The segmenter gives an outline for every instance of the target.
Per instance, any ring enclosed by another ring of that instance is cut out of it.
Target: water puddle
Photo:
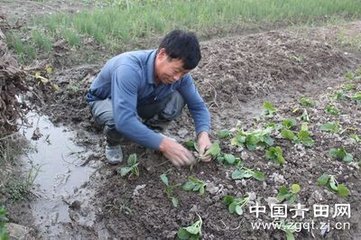
[[[69,215],[69,206],[75,202],[82,203],[90,198],[92,194],[89,190],[85,188],[90,176],[95,170],[95,166],[82,166],[89,153],[85,148],[75,145],[74,140],[77,134],[62,127],[55,127],[48,118],[32,112],[27,115],[29,124],[23,127],[20,131],[31,143],[35,150],[24,156],[24,160],[32,171],[38,169],[34,184],[35,187],[34,194],[38,197],[30,203],[34,218],[34,227],[39,231],[40,235],[48,239],[59,235],[64,236],[64,225],[68,224],[74,221],[74,216]],[[90,225],[95,219],[95,214],[87,214],[85,220],[77,219],[77,221],[83,222],[83,225]]]

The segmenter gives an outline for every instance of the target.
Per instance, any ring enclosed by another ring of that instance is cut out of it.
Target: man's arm
[[[145,126],[138,118],[136,110],[138,89],[141,85],[141,76],[137,71],[130,66],[126,65],[120,65],[112,74],[112,84],[111,91],[114,119],[117,131],[118,131],[128,139],[146,147],[154,149],[159,149],[160,144],[164,137]]]

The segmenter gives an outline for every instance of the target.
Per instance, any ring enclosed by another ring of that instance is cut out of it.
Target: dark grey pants
[[[163,100],[157,103],[139,106],[137,107],[137,111],[138,115],[141,119],[141,121],[149,127],[156,130],[163,130],[169,122],[180,116],[181,112],[185,105],[184,99],[178,91],[176,91],[167,97]],[[104,99],[106,100],[95,101],[90,103],[91,112],[94,119],[96,123],[104,128],[104,132],[107,138],[107,142],[112,145],[121,143],[124,139],[120,133],[116,130],[113,115],[112,104],[111,99]]]

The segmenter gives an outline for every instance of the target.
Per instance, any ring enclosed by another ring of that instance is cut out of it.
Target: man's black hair
[[[173,59],[180,59],[184,62],[183,68],[187,70],[194,69],[198,64],[201,59],[201,54],[198,40],[195,34],[191,32],[187,32],[180,30],[173,30],[165,36],[160,44],[159,49],[164,48],[168,56]]]

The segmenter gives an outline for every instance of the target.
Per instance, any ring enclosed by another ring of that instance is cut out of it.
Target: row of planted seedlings
[[[281,167],[287,163],[283,155],[284,149],[277,145],[277,139],[287,140],[294,144],[301,144],[307,148],[312,148],[316,142],[313,138],[314,133],[311,132],[309,126],[310,120],[309,109],[316,106],[315,100],[305,97],[299,98],[299,107],[292,109],[292,113],[299,117],[293,118],[281,118],[279,115],[277,121],[272,121],[273,117],[277,114],[277,110],[272,103],[266,101],[263,105],[264,111],[264,115],[259,121],[260,128],[246,131],[239,126],[229,130],[222,130],[217,133],[217,139],[207,151],[202,156],[198,156],[199,161],[205,156],[209,155],[219,164],[226,166],[233,166],[234,170],[231,175],[232,180],[253,179],[259,181],[263,181],[267,178],[263,172],[255,169],[247,168],[244,164],[241,158],[236,155],[240,153],[227,153],[222,151],[220,141],[224,144],[228,142],[231,147],[226,149],[232,149],[239,148],[251,151],[259,150],[264,151],[264,158],[273,162]],[[361,68],[354,73],[348,73],[345,77],[351,81],[343,85],[341,89],[329,94],[329,103],[324,107],[324,112],[333,116],[339,116],[340,110],[334,105],[335,101],[350,101],[354,104],[361,105],[361,93],[357,84],[361,79]],[[171,202],[174,207],[179,207],[179,202],[175,192],[175,188],[181,188],[186,191],[193,191],[203,195],[207,184],[204,181],[193,176],[189,176],[186,182],[182,184],[173,184],[169,182],[168,174],[172,171],[169,170],[159,176],[165,187],[165,195]],[[341,197],[346,197],[351,193],[345,184],[338,182],[335,175],[326,172],[318,177],[317,184],[325,187]],[[224,195],[223,202],[231,214],[243,215],[245,206],[249,203],[249,196],[239,197],[241,196]],[[276,197],[279,203],[286,202],[292,204],[297,200],[297,195],[301,191],[301,187],[298,183],[294,183],[289,186],[281,186]],[[202,219],[198,214],[198,220],[189,226],[179,228],[177,236],[180,239],[198,239],[201,237]],[[118,168],[118,171],[122,177],[137,178],[139,174],[137,155],[132,153],[128,159],[127,166]],[[329,155],[333,158],[348,164],[355,163],[354,158],[351,153],[347,152],[343,145],[338,147],[329,149]],[[317,130],[323,134],[342,134],[346,132],[342,127],[338,121],[322,122]],[[295,227],[292,225],[283,220],[280,229],[285,232],[287,240],[294,239]],[[183,144],[189,149],[198,153],[197,145],[192,139]],[[354,133],[350,133],[347,137],[358,143],[361,141],[360,136]]]

